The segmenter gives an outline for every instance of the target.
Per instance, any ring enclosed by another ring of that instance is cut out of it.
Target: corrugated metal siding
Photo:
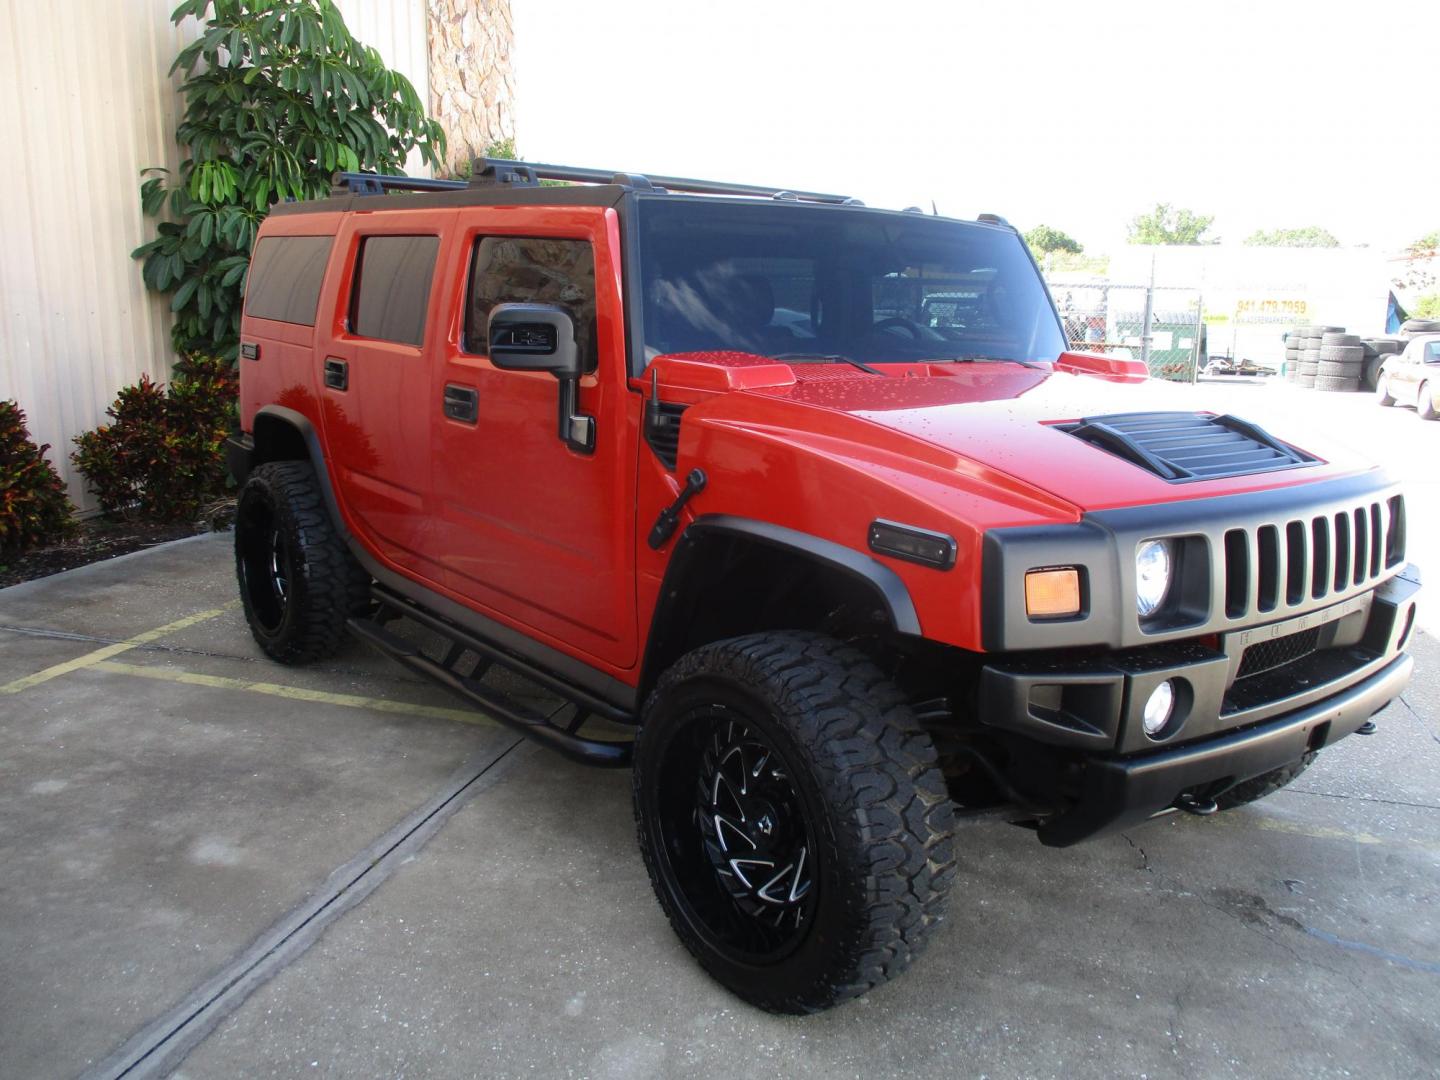
[[[166,72],[183,39],[168,17],[173,0],[126,0],[122,3],[92,3],[65,16],[51,6],[9,0],[0,5],[0,144],[7,148],[6,190],[0,204],[0,397],[19,399],[37,440],[52,443],[51,458],[70,482],[72,497],[89,506],[68,462],[71,436],[99,423],[116,390],[145,373],[164,379],[169,369],[168,311],[163,301],[147,294],[129,252],[149,237],[138,203],[139,170],[150,165],[175,166],[173,137],[178,99]]]
[[[425,0],[335,0],[353,36],[377,49],[389,67],[401,73],[414,85],[423,107],[429,108],[427,21]],[[428,176],[432,171],[412,152],[406,163],[406,171],[411,175]]]
[[[0,146],[6,147],[6,190],[0,201],[0,398],[16,398],[28,414],[33,437],[53,445],[49,456],[69,482],[72,498],[85,510],[94,505],[68,462],[72,436],[100,423],[117,390],[146,374],[166,380],[171,366],[168,307],[163,299],[147,293],[130,252],[154,234],[137,201],[140,169],[179,164],[173,134],[180,106],[177,81],[166,72],[194,25],[176,29],[168,19],[175,0],[93,0],[68,8],[19,0],[0,0]],[[415,83],[423,102],[428,99],[424,0],[339,0],[351,30]]]

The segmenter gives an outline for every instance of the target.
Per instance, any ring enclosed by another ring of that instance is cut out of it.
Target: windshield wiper
[[[803,361],[808,360],[814,360],[832,362],[843,362],[871,374],[884,376],[882,372],[863,362],[841,354],[828,354],[797,352],[789,352],[772,355],[771,358],[782,361],[791,360]]]
[[[930,362],[949,362],[956,363],[975,362],[1014,363],[1029,368],[1044,370],[1040,365],[1026,360],[1007,358],[1001,358],[973,355],[945,357],[936,358]]]

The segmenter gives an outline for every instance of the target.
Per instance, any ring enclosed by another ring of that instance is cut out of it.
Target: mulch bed
[[[71,538],[49,546],[32,549],[20,555],[0,554],[0,588],[39,578],[211,530],[205,522],[179,523],[130,522],[94,519],[80,523],[78,532]]]

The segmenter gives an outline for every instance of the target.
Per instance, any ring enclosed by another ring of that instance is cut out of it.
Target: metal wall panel
[[[0,0],[0,143],[6,159],[6,191],[0,201],[0,398],[18,398],[36,440],[53,444],[49,456],[69,483],[71,496],[83,510],[95,507],[69,461],[73,435],[98,425],[118,389],[145,374],[165,380],[172,364],[167,303],[146,291],[130,251],[153,236],[153,225],[141,213],[138,195],[141,168],[179,163],[173,135],[179,109],[178,80],[166,74],[178,49],[194,34],[194,24],[177,28],[168,20],[175,0],[90,0],[62,9],[29,0]],[[351,30],[415,83],[422,101],[428,100],[425,0],[339,0]]]

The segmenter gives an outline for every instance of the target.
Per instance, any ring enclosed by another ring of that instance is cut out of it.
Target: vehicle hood
[[[764,360],[725,385],[732,401],[703,411],[718,422],[792,428],[799,441],[817,436],[848,441],[856,453],[917,454],[933,460],[920,444],[953,454],[953,467],[961,474],[1010,477],[1018,490],[1029,489],[1082,511],[1173,501],[1295,485],[1368,470],[1373,466],[1324,441],[1300,423],[1262,425],[1269,434],[1318,458],[1314,465],[1226,478],[1170,482],[1142,466],[1078,438],[1057,426],[1086,418],[1134,412],[1167,411],[1221,414],[1226,410],[1205,407],[1205,390],[1157,380],[1127,386],[1086,375],[1000,362],[885,365],[880,376],[839,364],[779,365]],[[759,378],[762,369],[787,368],[794,378]],[[779,408],[760,408],[758,399],[767,399]],[[748,408],[736,399],[750,399],[755,405]]]

